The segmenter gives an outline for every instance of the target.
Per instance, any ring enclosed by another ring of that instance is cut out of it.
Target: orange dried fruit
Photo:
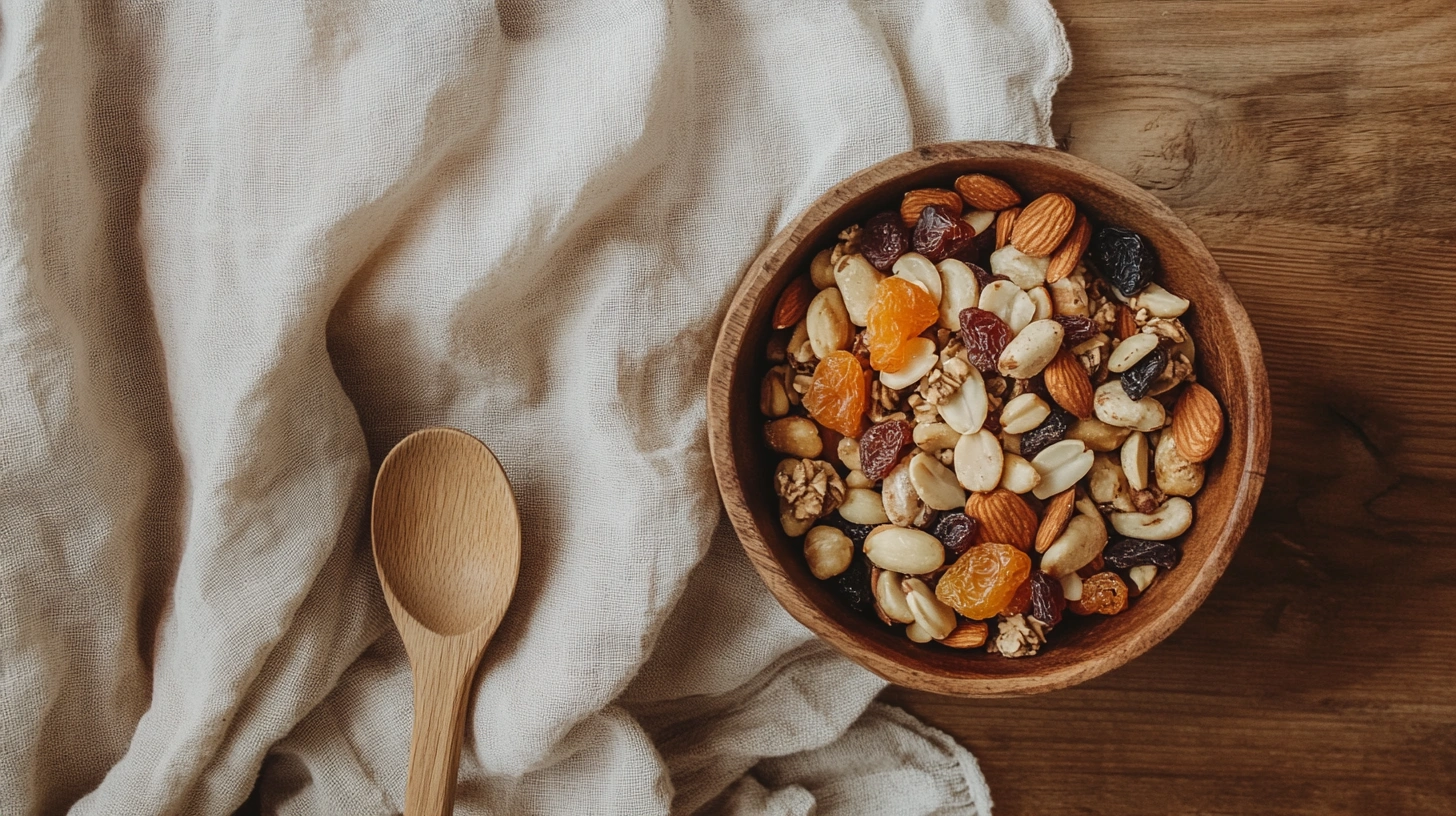
[[[863,416],[867,406],[868,387],[864,372],[857,358],[850,351],[833,351],[817,365],[810,385],[803,399],[803,404],[813,418],[825,427],[848,437],[858,437]]]
[[[999,614],[1008,617],[1026,612],[1030,605],[1032,597],[1032,586],[1029,579],[1018,586],[1011,599]]]
[[[971,548],[951,565],[941,577],[936,590],[937,597],[965,617],[978,620],[994,617],[1012,602],[1019,587],[1027,581],[1031,570],[1031,560],[1027,554],[1011,545],[988,541]]]
[[[930,295],[918,285],[902,278],[890,277],[879,282],[874,300],[868,312],[865,334],[870,353],[871,367],[879,371],[897,371],[908,362],[907,343],[939,320],[939,307]]]

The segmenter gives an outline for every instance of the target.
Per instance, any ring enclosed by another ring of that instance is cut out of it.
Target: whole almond
[[[999,212],[996,222],[996,231],[994,248],[999,250],[1008,244],[1015,222],[1021,211],[1021,207],[1012,207]]]
[[[806,274],[798,277],[791,281],[781,294],[777,303],[773,320],[773,328],[780,329],[791,327],[804,318],[810,303],[818,292],[810,276]]]
[[[1069,197],[1059,193],[1047,193],[1027,205],[1017,217],[1011,236],[1011,244],[1022,253],[1035,257],[1047,257],[1062,243],[1072,228],[1077,214],[1075,205]]]
[[[1093,416],[1094,408],[1094,389],[1086,370],[1071,352],[1062,347],[1043,371],[1044,382],[1049,394],[1055,402],[1080,419],[1087,419]]]
[[[1117,340],[1122,341],[1139,332],[1139,328],[1136,321],[1135,314],[1127,305],[1119,304],[1117,308],[1116,331]]]
[[[988,633],[988,627],[985,621],[961,621],[952,631],[949,635],[939,642],[943,645],[951,648],[962,649],[976,648],[985,644]]]
[[[1196,383],[1190,383],[1175,405],[1171,429],[1178,451],[1191,462],[1202,462],[1211,457],[1220,442],[1224,429],[1224,419],[1217,399],[1208,389]]]
[[[1021,496],[1002,487],[990,492],[973,494],[968,500],[965,507],[965,514],[977,519],[976,543],[995,542],[1004,543],[1025,551],[1032,546],[1038,532],[1038,521],[1036,513]]]
[[[1051,498],[1047,503],[1045,513],[1038,528],[1035,539],[1035,548],[1038,553],[1044,553],[1065,529],[1074,511],[1076,488],[1069,488]]]
[[[1084,215],[1078,214],[1070,232],[1053,254],[1047,270],[1046,279],[1047,283],[1053,283],[1066,277],[1073,272],[1090,244],[1091,232],[1090,224]]]
[[[913,229],[918,221],[924,208],[931,205],[939,205],[950,210],[954,216],[959,217],[963,211],[963,201],[955,191],[935,188],[925,188],[906,192],[903,197],[900,212],[904,226],[908,229]]]
[[[972,209],[981,210],[1003,210],[1020,204],[1021,198],[1013,187],[1001,179],[981,174],[967,174],[957,178],[954,183],[955,189]]]

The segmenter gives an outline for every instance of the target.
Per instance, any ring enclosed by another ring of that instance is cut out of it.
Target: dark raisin
[[[909,422],[902,420],[890,420],[872,426],[863,433],[859,440],[859,457],[862,471],[865,476],[873,481],[879,481],[891,472],[900,459],[903,451],[913,441],[913,427]]]
[[[870,579],[869,561],[861,554],[856,554],[850,565],[843,573],[828,579],[829,589],[850,607],[858,611],[867,612],[873,609],[874,599]]]
[[[977,280],[978,289],[983,288],[998,278],[998,276],[994,276],[981,265],[967,262],[968,266]]]
[[[936,263],[963,249],[975,239],[974,229],[949,209],[940,205],[930,205],[923,209],[912,236],[912,245],[916,251]]]
[[[1072,348],[1085,342],[1098,335],[1101,331],[1096,322],[1089,317],[1073,315],[1058,315],[1051,318],[1064,327],[1063,345],[1068,348]]]
[[[889,270],[898,259],[910,249],[910,234],[903,226],[900,214],[896,212],[884,212],[870,218],[866,223],[861,233],[860,253],[875,267],[882,272]]]
[[[1126,297],[1132,297],[1152,281],[1158,264],[1155,252],[1150,242],[1144,236],[1122,227],[1108,226],[1098,230],[1093,238],[1090,255],[1102,276]]]
[[[973,267],[985,265],[988,261],[989,256],[994,249],[995,237],[995,229],[987,229],[974,236],[973,240],[966,242],[964,246],[953,251],[949,257],[960,260]]]
[[[1059,406],[1053,405],[1051,412],[1043,422],[1035,428],[1022,434],[1020,440],[1021,456],[1029,460],[1051,445],[1062,440],[1077,418]]]
[[[1031,593],[1028,615],[1049,627],[1054,626],[1060,622],[1066,603],[1060,583],[1041,570],[1035,570],[1029,578]]]
[[[1129,399],[1139,400],[1146,396],[1152,385],[1161,375],[1166,368],[1169,361],[1168,350],[1160,344],[1121,374],[1121,384]]]
[[[973,307],[960,311],[960,337],[967,350],[967,356],[972,365],[983,372],[993,372],[997,370],[999,357],[1013,337],[1008,325],[992,312]]]
[[[850,522],[835,512],[824,518],[823,522],[840,530],[852,541],[857,551],[861,550],[868,534],[874,529],[874,525],[867,525]]]
[[[1181,559],[1181,550],[1175,545],[1162,541],[1149,541],[1129,538],[1118,541],[1106,547],[1103,554],[1105,564],[1116,569],[1129,569],[1138,565],[1152,564],[1164,569],[1171,569],[1177,566]]]
[[[968,516],[962,511],[951,511],[942,514],[932,531],[933,535],[941,541],[947,551],[947,564],[957,558],[974,545],[975,532],[979,523],[977,519]]]

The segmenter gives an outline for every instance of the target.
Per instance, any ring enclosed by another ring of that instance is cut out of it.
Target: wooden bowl
[[[1268,384],[1258,340],[1242,306],[1200,239],[1158,199],[1113,173],[1062,152],[1023,144],[999,142],[958,142],[927,146],[884,160],[832,188],[777,234],[749,267],[724,319],[711,364],[708,407],[711,453],[725,507],[746,552],[769,589],[790,614],[845,655],[893,683],[938,693],[971,696],[1035,693],[1071,686],[1117,667],[1166,638],[1204,600],[1230,560],[1253,513],[1266,467],[1270,421]],[[1142,233],[1155,245],[1164,268],[1158,281],[1194,303],[1185,320],[1196,341],[1198,378],[1220,398],[1228,420],[1223,444],[1208,465],[1205,487],[1194,500],[1195,522],[1184,538],[1182,564],[1166,572],[1123,613],[1112,617],[1066,615],[1039,656],[1018,659],[909,641],[902,633],[845,606],[808,572],[800,540],[787,537],[780,528],[772,475],[778,457],[763,443],[757,391],[768,367],[764,349],[777,296],[793,277],[806,271],[814,252],[833,244],[839,231],[880,211],[897,210],[904,191],[925,187],[950,187],[955,176],[980,171],[1010,181],[1027,200],[1050,191],[1066,193],[1097,222],[1122,225]]]

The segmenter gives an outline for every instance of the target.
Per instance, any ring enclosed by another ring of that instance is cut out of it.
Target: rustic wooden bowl
[[[1062,152],[1023,144],[999,142],[958,142],[927,146],[884,160],[832,188],[777,234],[750,266],[725,316],[710,367],[708,411],[711,453],[725,506],[744,548],[769,589],[790,614],[845,655],[893,683],[938,693],[971,696],[1036,693],[1070,686],[1116,668],[1164,639],[1202,603],[1230,560],[1251,517],[1264,479],[1269,437],[1269,391],[1259,343],[1245,311],[1200,239],[1155,197],[1113,173]],[[763,443],[757,391],[768,366],[763,352],[778,294],[821,248],[832,245],[841,229],[883,210],[897,209],[903,192],[922,187],[950,187],[955,176],[981,171],[1010,181],[1028,200],[1048,191],[1064,192],[1097,222],[1118,224],[1141,232],[1154,243],[1164,267],[1159,281],[1194,303],[1185,321],[1196,339],[1198,376],[1224,404],[1228,426],[1220,450],[1208,464],[1205,487],[1195,499],[1195,523],[1184,539],[1182,564],[1164,573],[1126,612],[1112,617],[1067,615],[1039,656],[1019,659],[912,643],[902,633],[845,606],[808,572],[799,540],[788,538],[779,527],[772,475],[778,457]]]

